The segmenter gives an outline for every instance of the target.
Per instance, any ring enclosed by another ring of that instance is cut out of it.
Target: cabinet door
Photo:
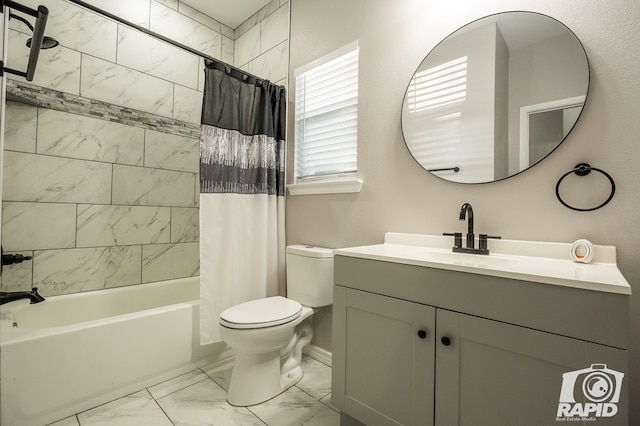
[[[342,289],[334,293],[338,300],[334,299],[334,337],[341,342],[334,343],[334,360],[334,380],[342,381],[333,389],[344,394],[333,397],[343,401],[333,402],[349,415],[367,425],[433,425],[434,338],[435,308],[387,297],[349,289]]]
[[[437,313],[436,378],[436,395],[435,424],[441,426],[463,425],[484,426],[511,424],[525,426],[558,425],[556,418],[564,373],[587,368],[594,363],[610,364],[610,368],[625,368],[627,356],[626,351],[490,320],[439,309]],[[598,417],[598,424],[626,424],[626,402],[622,401],[617,416],[607,419]]]

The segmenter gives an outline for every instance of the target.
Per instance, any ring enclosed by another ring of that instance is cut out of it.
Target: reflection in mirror
[[[437,45],[418,67],[408,86],[402,109],[402,128],[407,146],[414,157],[425,169],[447,180],[465,183],[482,183],[503,179],[518,173],[537,163],[555,149],[575,125],[586,99],[589,81],[589,70],[585,51],[576,36],[560,22],[547,16],[531,12],[506,12],[479,19],[459,29]]]

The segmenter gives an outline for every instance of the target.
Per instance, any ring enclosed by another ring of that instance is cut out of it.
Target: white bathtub
[[[0,310],[1,386],[1,425],[14,426],[44,425],[139,390],[200,366],[230,356],[231,352],[223,343],[203,346],[199,345],[199,277],[53,297],[41,303],[32,305],[26,300],[4,304]]]

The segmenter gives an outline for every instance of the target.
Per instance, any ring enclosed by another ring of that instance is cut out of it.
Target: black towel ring
[[[610,202],[614,196],[615,192],[615,183],[613,179],[609,174],[602,170],[591,166],[587,163],[579,163],[573,169],[561,176],[561,177],[558,181],[555,189],[557,198],[563,205],[570,209],[578,211],[594,211],[604,206]],[[592,208],[580,208],[574,207],[566,203],[560,196],[559,189],[561,183],[563,179],[572,173],[574,173],[579,176],[587,176],[592,170],[596,171],[604,175],[609,181],[611,185],[611,192],[608,198],[601,204]]]

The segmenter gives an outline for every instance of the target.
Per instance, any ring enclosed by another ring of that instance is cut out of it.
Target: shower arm
[[[21,71],[5,67],[3,62],[0,60],[0,77],[5,72],[17,75],[24,77],[28,81],[32,81],[34,77],[36,66],[44,36],[45,28],[49,12],[47,8],[41,5],[35,10],[11,0],[3,0],[0,8],[0,12],[4,12],[4,6],[8,7],[32,16],[36,18],[35,24],[33,30],[33,37],[30,49],[28,64],[26,71]]]

